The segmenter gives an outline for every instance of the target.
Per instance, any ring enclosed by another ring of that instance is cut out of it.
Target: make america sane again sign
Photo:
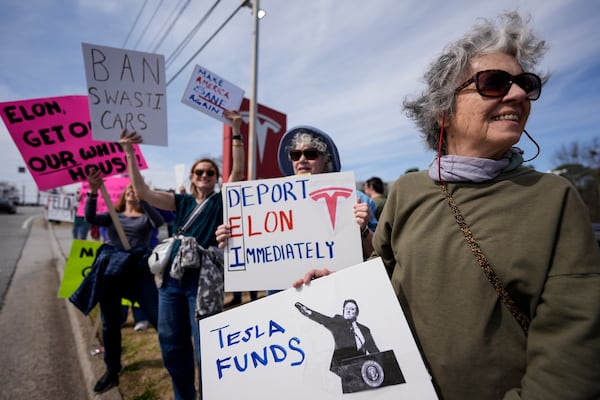
[[[164,56],[155,54],[82,43],[93,135],[94,140],[118,142],[123,129],[136,132],[143,137],[143,144],[168,146],[167,125],[167,106]]]
[[[233,291],[287,289],[297,279],[313,268],[325,268],[337,270],[362,262],[360,230],[354,218],[353,205],[357,202],[354,172],[341,172],[310,175],[296,175],[287,177],[252,181],[225,183],[222,189],[224,205],[224,221],[231,226],[231,235],[225,253],[225,291]]]
[[[223,116],[224,110],[239,110],[243,99],[244,91],[240,88],[229,82],[218,75],[201,66],[196,65],[182,98],[182,103],[198,110],[224,123],[230,125],[231,121]]]
[[[376,258],[313,281],[299,290],[289,289],[204,319],[200,322],[202,362],[203,400],[238,399],[236,398],[271,400],[284,398],[291,400],[319,399],[386,400],[409,399],[428,400],[437,398],[429,375],[380,258]],[[360,342],[353,337],[355,333],[361,338]]]

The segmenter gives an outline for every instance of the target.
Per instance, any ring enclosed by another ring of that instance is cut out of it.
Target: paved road
[[[62,224],[48,227],[39,209],[32,209],[32,214],[40,212],[31,225],[29,233],[24,235],[23,246],[19,246],[20,231],[5,232],[5,215],[0,215],[0,239],[11,241],[11,247],[2,246],[2,260],[18,260],[0,310],[0,400],[65,400],[94,399],[91,388],[104,369],[103,360],[89,356],[89,350],[97,345],[90,320],[86,318],[66,300],[56,297],[65,260],[63,254],[69,254],[71,237],[70,224]],[[108,399],[121,399],[120,394],[116,388],[97,398]],[[3,282],[6,277],[0,276]],[[21,215],[27,211],[19,211]]]
[[[29,225],[23,226],[30,216],[41,213],[41,208],[19,207],[17,214],[0,214],[0,305],[0,309],[18,260],[21,254],[22,249],[29,233]]]

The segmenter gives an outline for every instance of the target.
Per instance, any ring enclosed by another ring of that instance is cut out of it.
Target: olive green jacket
[[[390,274],[393,286],[410,322],[441,397],[447,400],[486,399],[600,399],[600,249],[593,235],[588,212],[574,188],[563,178],[522,167],[486,183],[448,183],[448,187],[481,249],[515,301],[532,320],[528,337],[499,298],[474,257],[438,184],[427,176],[427,172],[411,173],[399,178],[390,192],[373,241],[375,251],[383,260]]]

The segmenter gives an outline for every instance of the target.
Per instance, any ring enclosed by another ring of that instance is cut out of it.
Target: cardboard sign
[[[183,103],[204,113],[226,124],[230,124],[230,120],[223,116],[224,110],[239,110],[243,97],[244,91],[216,74],[203,67],[196,65],[182,98]]]
[[[71,250],[65,268],[62,281],[59,288],[58,297],[67,299],[74,293],[81,284],[86,275],[90,272],[92,266],[99,248],[104,243],[95,241],[87,241],[75,239],[72,244]],[[122,299],[121,304],[127,306],[132,305],[132,302],[126,299]],[[134,306],[140,306],[136,301]]]
[[[0,103],[0,112],[3,120],[39,190],[46,190],[79,182],[85,181],[91,168],[99,169],[105,177],[125,173],[127,169],[126,155],[118,143],[113,143],[94,141],[90,127],[90,118],[87,96],[64,96],[62,97],[46,98]],[[134,145],[135,155],[140,169],[146,169],[147,165],[138,146]]]
[[[144,144],[168,146],[167,104],[164,55],[154,54],[83,43],[82,46],[89,97],[89,104],[92,120],[92,128],[95,140],[118,141],[122,130],[135,131],[142,136]]]
[[[101,242],[89,241],[74,239],[71,248],[64,271],[58,294],[58,298],[69,298],[80,285],[84,278],[90,270],[95,259],[98,248],[103,244]]]
[[[104,179],[104,185],[110,197],[111,203],[115,206],[118,202],[121,195],[129,184],[131,180],[127,177],[111,177],[113,178]],[[76,214],[79,216],[85,216],[85,204],[87,200],[89,190],[89,186],[88,182],[83,182],[81,188],[81,197]],[[99,195],[97,199],[96,208],[96,212],[97,214],[109,212],[108,207],[103,197]]]
[[[176,164],[174,168],[175,168],[175,187],[177,191],[178,191],[181,186],[184,186],[186,177],[185,164]]]
[[[431,380],[381,260],[377,258],[316,280],[299,290],[289,289],[205,319],[200,322],[202,362],[203,400],[238,398],[273,400],[283,397],[292,400],[317,399],[321,400],[350,398],[358,400],[385,399],[437,399]],[[350,315],[352,304],[356,310]]]
[[[74,195],[62,194],[49,194],[47,198],[47,219],[56,221],[73,222],[75,217],[76,207],[76,199]]]
[[[284,289],[310,269],[317,268],[339,269],[362,262],[362,247],[359,227],[356,223],[353,212],[353,205],[357,202],[354,172],[342,172],[311,175],[300,175],[262,180],[225,183],[222,188],[224,207],[224,221],[232,227],[232,234],[225,252],[225,291]]]

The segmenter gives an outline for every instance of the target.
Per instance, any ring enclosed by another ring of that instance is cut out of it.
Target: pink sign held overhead
[[[126,155],[118,143],[93,140],[90,121],[90,115],[87,96],[61,96],[0,103],[0,114],[4,122],[39,190],[46,190],[85,181],[90,170],[97,167],[105,177],[127,173]],[[146,169],[147,165],[139,147],[135,145],[135,154],[140,169]]]
[[[122,177],[116,176],[104,180],[104,185],[113,205],[117,205],[122,194],[126,189],[130,182],[129,177]],[[83,182],[81,188],[81,198],[78,204],[76,215],[84,217],[85,213],[85,206],[90,189],[88,182]],[[104,196],[98,196],[96,204],[96,212],[97,214],[109,212],[109,209],[103,197]]]

